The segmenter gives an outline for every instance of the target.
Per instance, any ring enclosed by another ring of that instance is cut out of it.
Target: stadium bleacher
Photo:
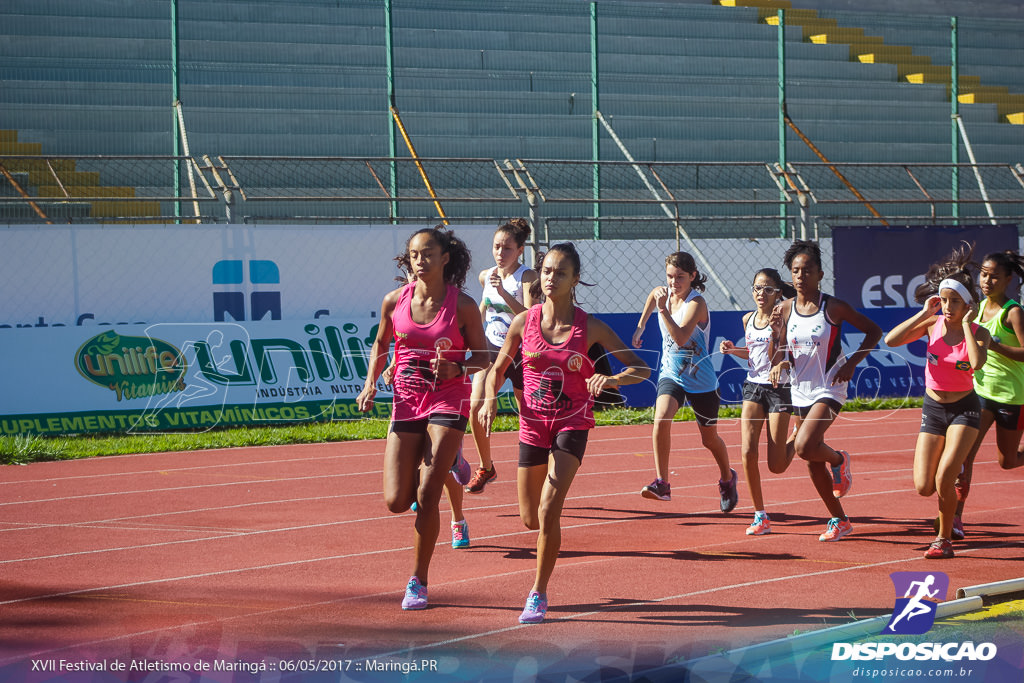
[[[389,120],[386,83],[384,9],[377,1],[296,0],[285,4],[268,0],[179,1],[180,96],[193,155],[387,156]],[[470,12],[457,0],[394,2],[393,24],[396,104],[420,155],[463,158],[590,158],[591,148],[590,24],[588,2],[477,3]],[[777,28],[764,21],[777,2],[746,0],[749,6],[604,0],[599,4],[599,61],[601,110],[635,158],[662,161],[774,161],[778,155]],[[7,0],[0,9],[0,129],[16,131],[17,141],[39,144],[45,154],[166,155],[172,152],[170,9],[166,0],[80,2],[76,0]],[[950,108],[947,83],[906,83],[908,64],[949,68],[948,18],[860,13],[833,9],[799,13],[786,30],[787,111],[830,160],[841,162],[948,162],[950,158]],[[1022,22],[971,16],[961,21],[961,72],[972,76],[961,89],[961,111],[979,161],[1014,163],[1024,159],[1024,135],[1007,121],[1024,86]],[[812,161],[818,158],[789,131],[787,147],[790,161]],[[822,45],[811,42],[818,20],[838,27]],[[602,156],[621,160],[620,152],[605,138]],[[874,64],[856,56],[869,48],[878,53]],[[11,145],[0,140],[0,150],[14,155]]]

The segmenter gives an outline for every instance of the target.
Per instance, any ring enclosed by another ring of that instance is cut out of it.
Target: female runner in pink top
[[[953,253],[947,261],[931,266],[925,281],[914,293],[918,301],[925,301],[921,311],[897,326],[886,335],[885,342],[890,346],[905,345],[927,335],[926,387],[920,431],[915,449],[914,480],[918,493],[923,496],[938,494],[939,518],[939,535],[924,554],[927,559],[953,558],[952,538],[953,520],[957,505],[955,482],[963,464],[977,437],[980,417],[980,401],[974,389],[973,374],[985,363],[990,336],[987,330],[972,322],[977,312],[977,298],[971,273],[967,269],[971,252],[965,248]]]
[[[415,232],[407,243],[406,252],[397,259],[416,279],[383,297],[378,332],[372,348],[365,386],[357,398],[357,405],[362,412],[371,410],[376,392],[376,382],[387,363],[387,353],[394,336],[396,360],[392,418],[384,458],[384,494],[390,512],[405,512],[416,501],[414,573],[407,586],[402,609],[422,609],[426,607],[429,562],[439,534],[439,502],[446,479],[462,441],[468,420],[470,391],[469,375],[490,365],[478,306],[473,299],[461,291],[471,264],[467,245],[442,226]]]
[[[573,243],[552,245],[539,270],[540,289],[547,299],[515,317],[487,380],[485,399],[479,411],[480,421],[489,430],[496,413],[496,394],[519,347],[523,355],[524,397],[520,415],[520,449],[518,475],[518,493],[521,518],[528,529],[538,529],[536,578],[519,621],[524,624],[542,622],[547,608],[547,586],[558,556],[561,540],[560,517],[566,496],[584,455],[589,429],[594,426],[592,400],[606,388],[644,381],[651,371],[606,324],[575,306],[575,287],[580,281],[580,259]],[[613,377],[596,373],[587,352],[594,343],[600,344],[626,367]]]

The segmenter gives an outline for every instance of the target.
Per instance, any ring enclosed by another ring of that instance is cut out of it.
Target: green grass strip
[[[170,433],[153,433],[65,436],[0,436],[0,464],[16,465],[47,461],[70,460],[100,456],[242,447],[330,442],[385,438],[389,420],[377,418],[288,425],[218,428],[201,431],[178,431]],[[654,409],[617,408],[594,412],[597,425],[652,424]],[[868,400],[854,399],[845,404],[844,411],[883,410],[921,406],[921,399],[880,399]],[[519,428],[516,415],[498,415],[493,431],[513,431]],[[720,418],[740,418],[740,406],[730,405],[720,409]],[[676,421],[692,421],[694,417],[691,408],[679,410]]]

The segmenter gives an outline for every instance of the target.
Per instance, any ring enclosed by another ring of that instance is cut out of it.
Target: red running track
[[[720,428],[741,479],[739,507],[730,516],[718,512],[717,468],[700,444],[694,423],[675,423],[671,502],[647,501],[638,491],[654,477],[649,425],[596,428],[565,507],[562,552],[550,587],[548,620],[534,627],[516,623],[535,570],[535,533],[521,527],[515,495],[516,435],[498,433],[492,443],[499,476],[481,496],[465,496],[473,547],[451,550],[443,502],[441,538],[431,566],[430,609],[403,613],[399,603],[412,566],[413,514],[388,514],[381,495],[382,441],[139,455],[3,468],[0,484],[0,679],[27,671],[32,660],[127,660],[263,662],[320,660],[394,662],[427,659],[450,679],[486,677],[487,672],[527,677],[560,661],[616,662],[633,670],[891,612],[894,599],[890,571],[943,570],[954,588],[1024,576],[1021,551],[1022,475],[997,467],[992,436],[979,457],[965,521],[968,538],[956,546],[957,558],[939,562],[923,560],[938,502],[913,492],[911,466],[920,410],[842,414],[829,433],[829,443],[853,453],[854,487],[843,501],[855,531],[839,543],[820,543],[826,515],[799,460],[783,475],[761,473],[774,533],[757,538],[744,535],[752,511],[739,462],[739,422],[725,420]],[[330,679],[361,678],[354,669]],[[474,462],[472,439],[466,438],[466,455]],[[58,680],[37,672],[32,680]]]

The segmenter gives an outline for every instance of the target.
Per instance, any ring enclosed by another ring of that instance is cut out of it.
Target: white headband
[[[960,282],[950,278],[946,278],[941,281],[939,285],[939,292],[943,289],[950,289],[957,293],[969,306],[974,304],[974,298],[966,287]]]

